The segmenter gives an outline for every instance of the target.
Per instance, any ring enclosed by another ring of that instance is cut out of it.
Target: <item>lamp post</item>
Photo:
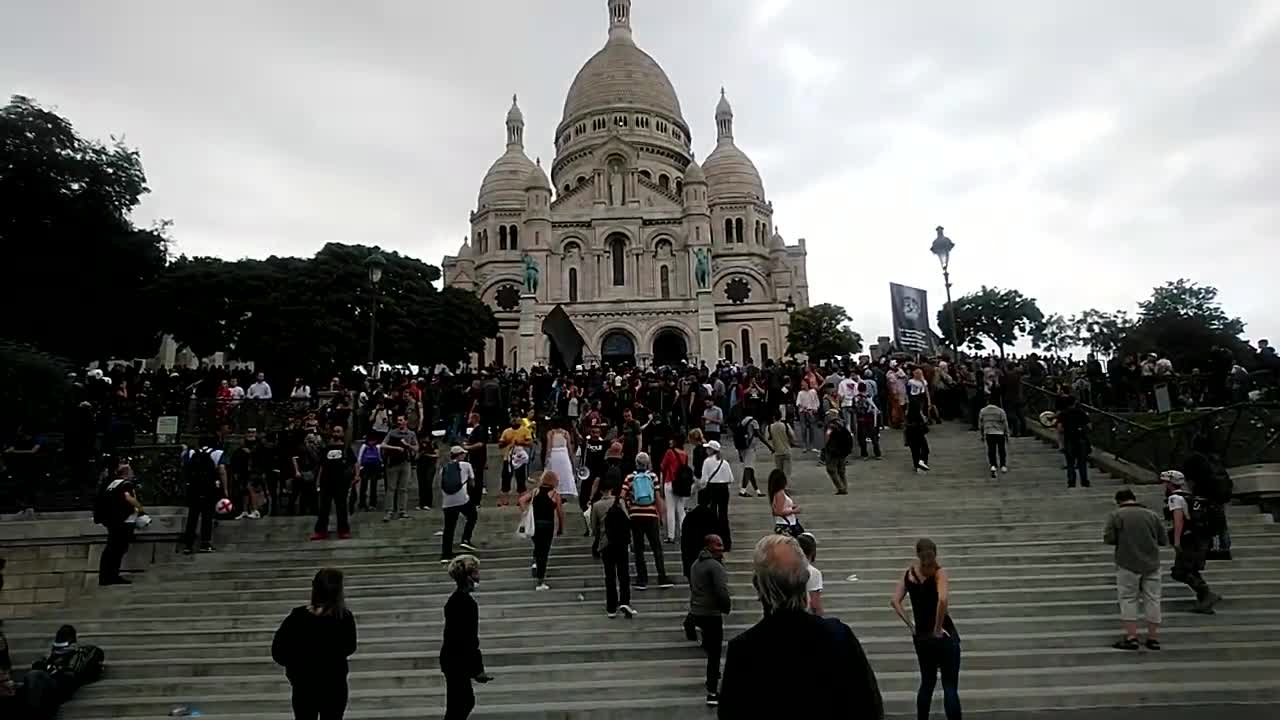
[[[785,303],[784,308],[788,316],[792,315],[796,309],[796,304],[791,296],[789,295]]]
[[[951,289],[952,285],[949,276],[949,265],[950,255],[955,246],[952,240],[945,236],[943,227],[939,225],[936,229],[937,234],[931,246],[931,252],[938,257],[943,274],[947,305],[951,324],[951,340],[954,352],[959,353],[959,329],[956,322],[955,308],[952,302]]]
[[[370,378],[377,376],[375,355],[376,315],[377,310],[379,287],[386,264],[386,260],[380,253],[374,252],[366,258],[365,263],[370,283],[371,293],[369,320],[368,357],[369,373]]]

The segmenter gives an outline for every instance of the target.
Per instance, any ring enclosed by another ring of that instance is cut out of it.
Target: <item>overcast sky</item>
[[[984,284],[1021,289],[1049,312],[1129,308],[1164,280],[1183,277],[1220,287],[1225,309],[1246,319],[1248,338],[1280,337],[1274,277],[1280,258],[1280,0],[1133,0],[886,2],[835,0],[633,0],[634,39],[664,67],[676,89],[700,159],[714,147],[714,105],[723,84],[734,106],[736,140],[759,167],[786,241],[808,238],[811,301],[843,304],[868,339],[889,331],[888,281],[927,288],[935,311],[944,303],[940,273],[928,247],[939,224],[957,244],[951,268],[957,295]],[[329,0],[197,3],[166,0],[0,0],[0,89],[54,106],[88,136],[122,135],[141,152],[151,189],[135,220],[171,219],[178,252],[235,257],[313,253],[328,241],[382,245],[438,264],[466,235],[480,180],[504,146],[503,118],[514,91],[526,116],[526,151],[549,164],[565,94],[576,71],[606,40],[606,0],[345,1]]]

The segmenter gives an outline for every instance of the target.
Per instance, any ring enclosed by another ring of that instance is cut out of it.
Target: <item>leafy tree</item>
[[[1071,348],[1080,346],[1082,341],[1077,331],[1077,326],[1073,319],[1069,320],[1059,314],[1052,314],[1044,318],[1037,333],[1032,335],[1032,344],[1034,348],[1041,349],[1052,354],[1059,354]]]
[[[1097,354],[1109,357],[1118,352],[1125,338],[1132,328],[1134,321],[1126,311],[1107,312],[1090,309],[1073,316],[1070,321],[1074,327],[1074,333],[1080,344]]]
[[[1151,298],[1139,303],[1139,318],[1133,328],[1127,333],[1121,346],[1125,352],[1142,353],[1153,352],[1171,360],[1178,371],[1190,371],[1196,369],[1226,371],[1215,364],[1214,348],[1223,348],[1238,358],[1247,355],[1248,346],[1241,338],[1245,325],[1239,318],[1229,317],[1217,301],[1218,290],[1211,286],[1201,286],[1184,278],[1154,288]]]
[[[951,303],[945,304],[938,314],[938,323],[945,337],[958,337],[960,346],[966,345],[976,351],[983,351],[988,340],[994,343],[1003,357],[1007,346],[1014,344],[1021,335],[1031,335],[1034,341],[1039,341],[1043,330],[1044,316],[1033,298],[1029,298],[1016,290],[983,287],[978,291],[954,300],[955,316],[958,332],[953,335],[951,323]]]
[[[788,353],[793,355],[802,353],[813,359],[847,355],[859,352],[863,349],[862,336],[847,325],[851,320],[845,309],[837,305],[824,303],[797,310],[791,316],[788,337]]]
[[[62,415],[69,388],[65,374],[73,367],[64,360],[22,344],[0,341],[0,407],[5,408],[0,422],[0,437],[7,437],[20,425],[34,431],[39,431],[58,426],[58,418]]]
[[[131,357],[154,354],[158,337],[140,300],[140,291],[157,277],[166,264],[167,244],[163,229],[137,229],[128,217],[148,188],[138,153],[113,137],[109,145],[80,137],[67,119],[19,95],[0,111],[0,238],[11,274],[0,287],[0,302],[8,311],[3,336],[79,362],[110,357]]]

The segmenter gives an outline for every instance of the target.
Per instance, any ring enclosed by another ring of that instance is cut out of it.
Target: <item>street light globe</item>
[[[796,309],[796,305],[792,297],[788,296],[784,306],[785,310],[789,314],[793,313]]]
[[[955,245],[949,238],[944,235],[944,228],[939,226],[935,229],[937,234],[931,246],[931,252],[937,256],[943,268],[946,269],[949,264],[949,256]]]
[[[379,283],[382,277],[386,262],[385,258],[379,253],[375,252],[367,257],[365,261],[370,281],[375,285]]]

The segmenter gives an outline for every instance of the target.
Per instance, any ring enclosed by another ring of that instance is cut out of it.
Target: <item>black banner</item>
[[[572,321],[561,305],[557,304],[546,316],[542,325],[542,332],[550,337],[554,342],[555,348],[560,354],[565,367],[572,368],[582,353],[585,343]]]
[[[935,352],[934,335],[930,327],[926,290],[890,283],[890,289],[895,343],[900,351],[931,354]]]

